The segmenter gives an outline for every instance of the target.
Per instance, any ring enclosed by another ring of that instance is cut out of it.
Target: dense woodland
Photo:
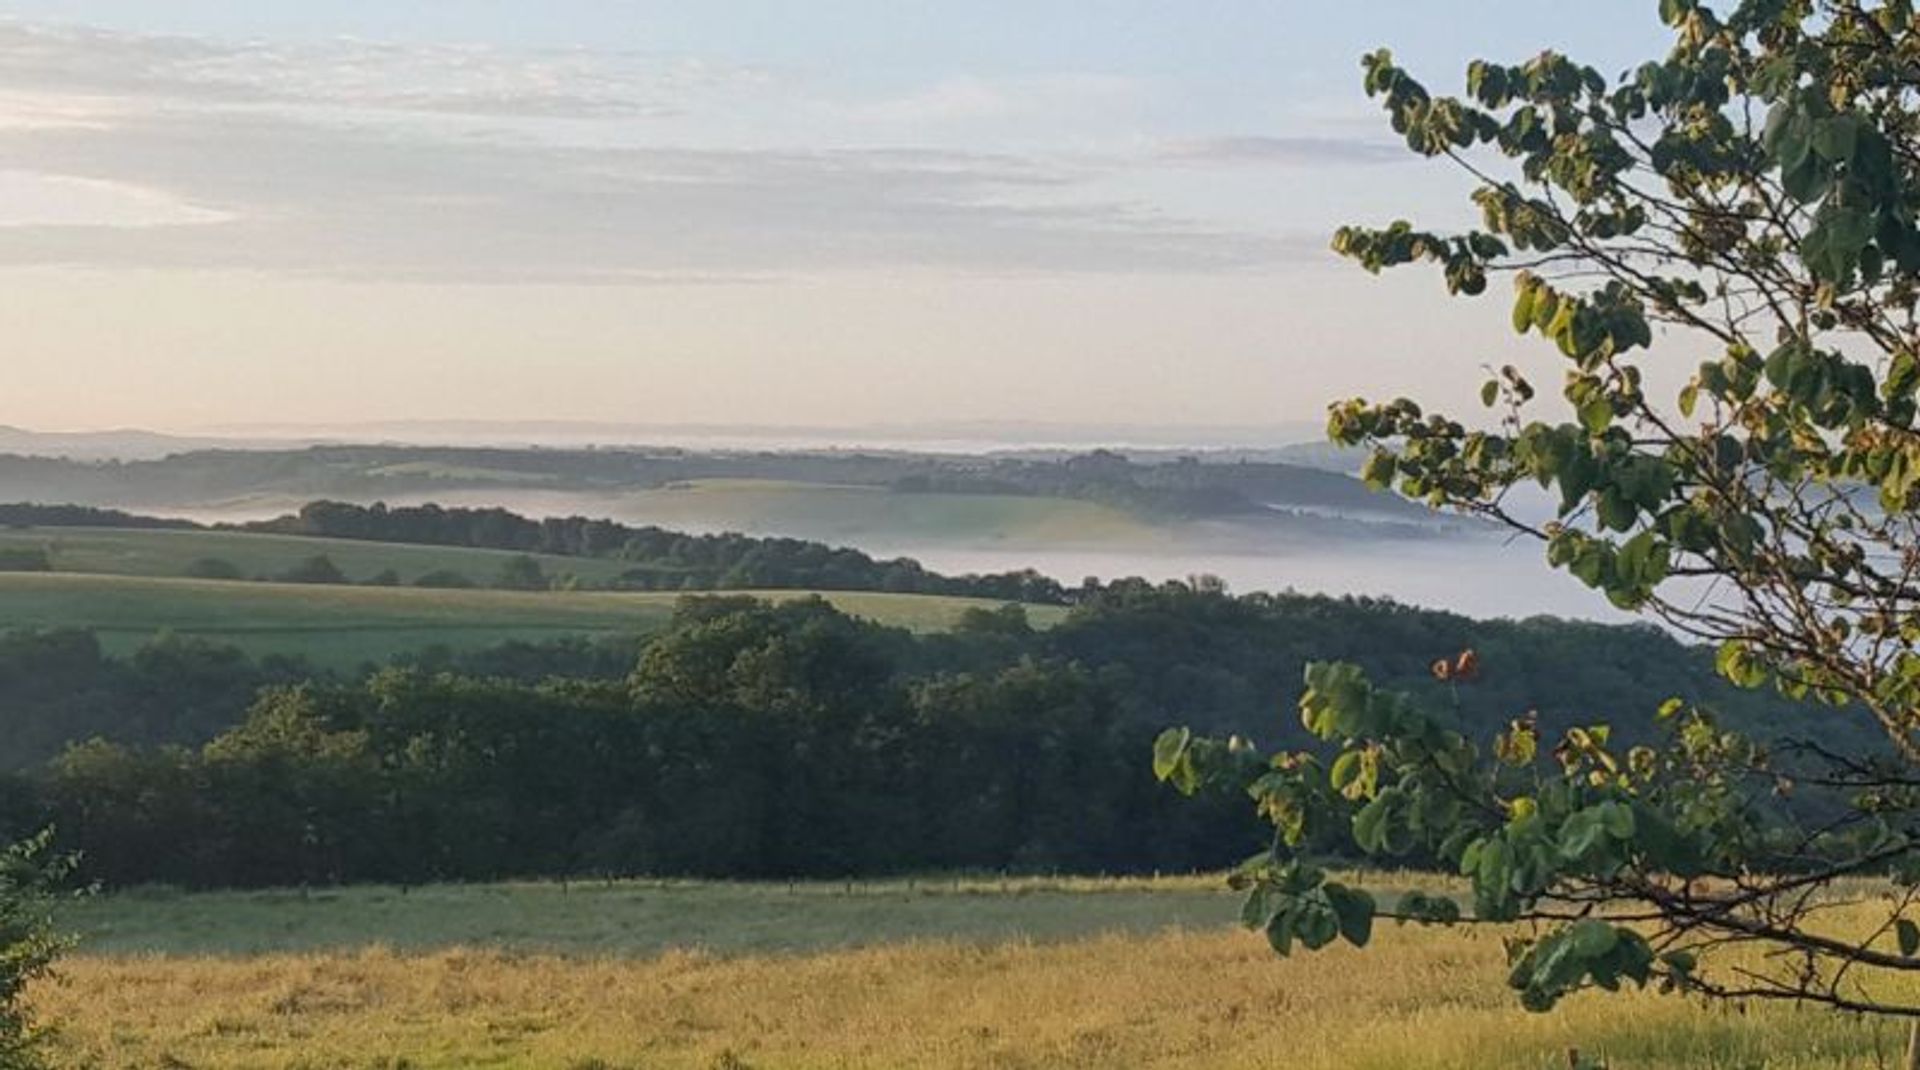
[[[1032,630],[1018,607],[972,612],[955,634],[919,636],[846,617],[818,599],[775,606],[745,598],[688,598],[669,628],[644,640],[513,644],[465,657],[431,651],[355,676],[333,676],[191,640],[159,639],[125,661],[107,657],[87,633],[15,634],[0,640],[0,759],[13,769],[0,787],[0,836],[53,823],[102,881],[207,886],[640,873],[746,876],[845,875],[960,868],[1113,872],[1225,865],[1254,850],[1261,838],[1241,798],[1186,803],[1154,784],[1147,759],[1153,736],[1171,722],[1245,734],[1270,747],[1304,742],[1289,708],[1306,658],[1351,658],[1392,684],[1412,688],[1483,735],[1534,708],[1547,729],[1606,718],[1628,738],[1649,733],[1658,703],[1675,694],[1735,713],[1759,735],[1834,734],[1766,693],[1733,691],[1713,677],[1709,659],[1653,630],[1546,621],[1482,622],[1383,603],[1298,596],[1250,595],[1126,580],[1087,593],[1057,628]],[[1482,653],[1484,680],[1458,692],[1427,675],[1429,660],[1471,645]]]

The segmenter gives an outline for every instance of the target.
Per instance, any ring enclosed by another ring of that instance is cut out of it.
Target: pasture
[[[299,655],[322,667],[345,668],[434,645],[470,650],[503,641],[647,632],[665,624],[681,594],[660,592],[454,590],[267,583],[64,573],[0,573],[0,618],[9,628],[89,628],[113,652],[124,653],[164,631],[236,645],[254,655]],[[958,597],[852,592],[826,595],[842,611],[919,632],[949,628],[967,608],[998,603]],[[805,596],[806,591],[723,592],[779,599]],[[1034,620],[1044,623],[1058,618],[1059,609],[1033,608]]]
[[[1034,495],[935,493],[897,493],[883,487],[752,479],[703,479],[640,490],[586,493],[537,489],[435,492],[430,498],[445,505],[499,505],[531,515],[581,513],[693,532],[739,531],[754,534],[774,534],[863,546],[932,545],[993,545],[1060,548],[1105,546],[1166,547],[1178,534],[1168,527],[1098,502]]]
[[[488,584],[506,561],[518,555],[510,551],[457,547],[423,546],[360,540],[224,531],[164,530],[69,527],[40,527],[0,531],[0,549],[42,550],[55,571],[149,577],[186,577],[193,562],[212,557],[233,564],[245,578],[272,577],[316,555],[328,556],[351,581],[362,582],[389,569],[406,585],[437,569],[458,571],[480,586]],[[609,559],[532,555],[550,576],[573,575],[589,585],[612,580],[632,564]]]
[[[87,937],[83,950],[31,993],[38,1008],[62,1023],[55,1051],[74,1064],[103,1067],[388,1067],[679,1068],[683,1070],[1117,1067],[1498,1070],[1564,1065],[1570,1047],[1622,1068],[1831,1068],[1894,1064],[1902,1030],[1795,1008],[1714,1009],[1654,994],[1576,997],[1549,1016],[1524,1013],[1502,986],[1500,935],[1385,926],[1367,951],[1339,948],[1277,960],[1259,937],[1232,926],[1237,902],[1211,881],[936,881],[779,885],[636,882],[201,894],[133,892],[76,904],[66,919]]]

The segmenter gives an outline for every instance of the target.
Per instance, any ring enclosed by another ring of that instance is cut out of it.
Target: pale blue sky
[[[1358,54],[1384,43],[1438,86],[1452,86],[1473,55],[1519,60],[1550,44],[1610,70],[1658,54],[1663,42],[1651,2],[1295,3],[518,2],[40,0],[0,4],[0,328],[20,354],[0,423],[63,427],[456,418],[844,424],[995,419],[1093,423],[1246,424],[1311,418],[1332,395],[1436,388],[1511,347],[1485,310],[1454,308],[1414,280],[1370,281],[1324,254],[1326,233],[1345,219],[1458,218],[1459,178],[1401,157],[1359,91]]]

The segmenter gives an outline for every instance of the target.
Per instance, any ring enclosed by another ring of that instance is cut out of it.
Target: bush
[[[549,582],[538,561],[530,556],[522,554],[513,556],[503,563],[494,581],[494,586],[501,589],[529,591],[549,589]]]
[[[52,565],[48,554],[44,549],[30,548],[0,548],[0,572],[40,572],[51,571]]]
[[[24,998],[29,983],[45,975],[71,942],[53,924],[50,908],[56,889],[72,870],[72,859],[51,854],[49,833],[44,833],[0,851],[0,1070],[33,1070],[44,1065],[39,1045],[44,1031],[34,1023]]]
[[[372,586],[394,587],[400,585],[400,577],[397,571],[391,568],[386,568],[365,581],[367,585]]]
[[[214,557],[203,557],[191,562],[185,570],[185,575],[192,578],[215,580],[240,580],[244,578],[244,574],[238,566],[225,559]]]
[[[414,581],[415,587],[428,588],[456,589],[471,588],[475,586],[472,580],[460,572],[449,569],[438,569],[424,574]]]
[[[316,555],[305,560],[274,577],[278,582],[317,584],[343,584],[348,582],[347,578],[326,555]]]

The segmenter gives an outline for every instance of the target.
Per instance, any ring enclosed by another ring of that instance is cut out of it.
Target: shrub
[[[501,589],[530,591],[549,589],[549,582],[538,561],[530,556],[522,554],[507,559],[502,565],[494,581],[494,586]]]
[[[215,580],[239,580],[244,578],[244,574],[239,567],[226,559],[214,557],[203,557],[191,562],[185,570],[185,575],[192,578]]]
[[[71,942],[54,926],[50,910],[56,889],[72,870],[72,858],[51,854],[50,835],[46,832],[0,851],[0,1070],[35,1070],[45,1064],[41,1056],[42,1028],[35,1023],[24,998],[28,984],[45,975]]]
[[[326,555],[316,555],[301,562],[279,574],[275,579],[281,582],[315,584],[343,584],[348,582],[347,578]]]

